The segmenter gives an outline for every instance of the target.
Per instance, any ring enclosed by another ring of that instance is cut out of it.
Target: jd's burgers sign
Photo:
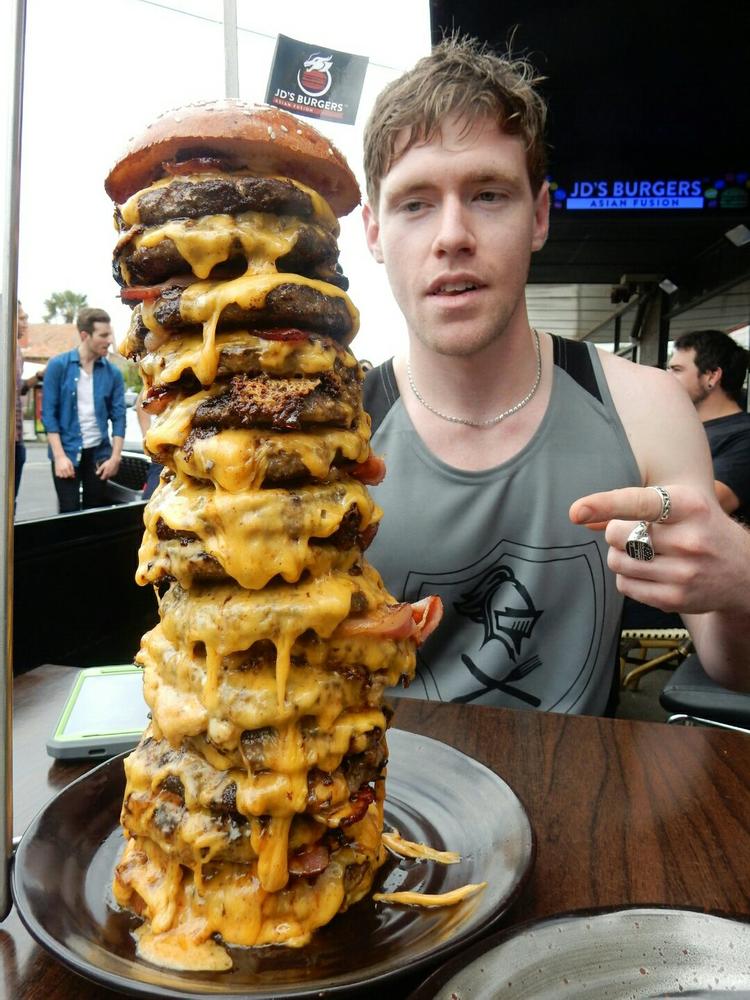
[[[368,61],[366,57],[311,45],[279,34],[266,93],[266,103],[278,106],[299,115],[354,125]]]

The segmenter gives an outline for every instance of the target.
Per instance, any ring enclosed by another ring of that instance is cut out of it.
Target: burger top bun
[[[195,103],[163,114],[140,135],[131,140],[127,149],[112,169],[105,182],[106,193],[118,204],[167,174],[162,164],[172,161],[213,156],[222,158],[229,170],[248,169],[263,174],[273,174],[290,177],[314,189],[326,199],[337,216],[347,215],[361,200],[357,181],[341,153],[326,138],[305,122],[280,109],[229,99],[219,101]]]

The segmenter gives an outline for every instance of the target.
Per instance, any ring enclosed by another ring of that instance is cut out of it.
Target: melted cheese
[[[121,906],[133,906],[137,897],[147,921],[136,932],[139,956],[156,964],[175,969],[224,971],[232,967],[231,958],[211,936],[219,933],[226,942],[246,947],[279,944],[298,948],[308,943],[314,930],[330,921],[336,913],[357,901],[369,891],[375,872],[383,860],[377,847],[382,820],[382,801],[374,802],[361,822],[352,825],[353,837],[351,844],[337,851],[324,871],[314,879],[301,878],[270,894],[261,884],[258,865],[220,864],[199,881],[191,871],[183,869],[146,838],[131,838],[115,874],[113,893]],[[366,866],[355,889],[346,892],[345,877],[348,866]],[[168,907],[163,879],[164,871],[173,873]],[[149,882],[159,884],[155,891]]]
[[[225,179],[228,174],[217,171],[206,171],[208,172],[159,179],[150,186],[135,193],[120,208],[120,213],[124,223],[127,228],[140,224],[139,203],[142,196],[148,191],[156,190],[173,184],[196,183],[209,179]],[[312,219],[337,236],[340,230],[338,220],[326,200],[317,192],[298,181],[276,175],[269,175],[288,182],[306,194],[311,200],[313,211]],[[229,176],[260,176],[249,171],[238,171]]]
[[[216,339],[217,366],[220,372],[222,363],[231,371],[232,357],[242,354],[252,357],[252,363],[244,364],[243,371],[256,370],[275,376],[314,375],[332,370],[337,359],[348,367],[353,367],[358,363],[349,351],[343,351],[328,339],[315,337],[298,341],[278,341],[266,339],[246,331],[218,332]],[[186,373],[193,373],[201,358],[203,350],[203,340],[199,334],[169,336],[160,347],[146,355],[140,362],[140,369],[147,386],[167,386],[177,381]]]
[[[230,305],[236,305],[245,310],[263,310],[268,294],[281,285],[300,285],[314,289],[327,297],[341,299],[349,313],[351,324],[348,336],[343,339],[348,344],[356,334],[359,326],[359,313],[345,292],[330,283],[293,274],[281,274],[275,271],[244,275],[231,281],[198,281],[185,288],[180,297],[180,315],[184,325],[203,325],[203,349],[192,367],[196,377],[204,386],[211,384],[217,375],[218,357],[215,345],[217,327],[223,311]],[[141,319],[149,330],[162,336],[166,332],[153,315],[158,299],[152,302],[143,302]]]
[[[441,907],[455,905],[476,894],[486,888],[487,882],[468,884],[449,892],[438,894],[430,894],[406,891],[387,893],[374,893],[372,898],[376,902],[380,902],[423,907]]]
[[[460,862],[461,856],[455,851],[440,851],[423,844],[404,840],[396,830],[390,833],[383,832],[382,837],[384,845],[394,853],[403,857],[433,861],[444,864],[454,864]]]
[[[269,586],[259,591],[244,590],[233,584],[194,587],[188,592],[175,584],[163,598],[160,607],[162,629],[167,639],[202,645],[212,657],[226,655],[248,649],[256,641],[269,640],[276,648],[277,695],[279,708],[284,706],[286,679],[290,671],[292,645],[307,629],[324,638],[329,637],[340,622],[349,615],[353,597],[360,594],[370,608],[386,603],[387,595],[379,577],[371,568],[364,566],[360,575],[353,576],[346,572],[334,572],[320,578],[307,579],[297,584]],[[204,703],[214,697],[218,682],[218,674],[207,672],[204,687]]]
[[[350,430],[320,427],[301,432],[279,432],[268,429],[226,430],[191,442],[189,450],[182,448],[189,433],[194,407],[191,411],[169,414],[161,423],[152,425],[145,438],[145,449],[181,474],[209,481],[232,493],[259,488],[265,480],[270,465],[278,456],[295,455],[314,479],[327,479],[335,461],[364,462],[369,456],[369,420],[359,419],[357,428]]]
[[[191,586],[195,570],[200,570],[206,555],[217,561],[226,574],[248,589],[259,589],[278,575],[288,582],[296,582],[305,570],[318,577],[342,565],[348,557],[333,545],[314,545],[311,540],[327,539],[339,529],[346,514],[353,509],[359,513],[361,531],[379,520],[381,513],[362,484],[352,478],[305,486],[293,490],[271,489],[233,493],[177,477],[159,486],[144,513],[145,533],[140,550],[136,581],[141,584],[158,581],[162,576],[173,576],[186,590]],[[157,533],[160,521],[173,531],[197,535],[195,542],[182,539],[159,540]]]
[[[247,262],[247,273],[268,270],[277,260],[290,252],[296,244],[301,221],[292,217],[283,217],[255,212],[248,212],[234,217],[230,215],[205,216],[196,220],[176,220],[149,229],[133,238],[132,245],[136,248],[150,249],[167,239],[172,241],[181,257],[189,264],[194,275],[200,279],[207,279],[214,267],[230,259],[240,247]]]
[[[242,766],[242,759],[236,752],[242,732],[276,726],[305,717],[315,722],[315,728],[306,734],[306,756],[311,765],[326,770],[337,767],[344,753],[364,750],[356,745],[357,738],[373,729],[386,727],[380,706],[384,689],[397,683],[401,676],[413,677],[416,659],[413,641],[360,638],[325,642],[310,634],[300,637],[292,647],[292,662],[287,681],[287,695],[283,707],[278,707],[276,674],[273,664],[243,670],[241,655],[224,657],[216,684],[217,705],[210,713],[205,702],[205,661],[189,642],[171,642],[160,623],[144,636],[137,659],[144,667],[144,695],[154,718],[154,728],[177,747],[184,737],[198,737],[210,731],[212,744],[203,746],[202,752],[210,754],[217,748],[231,756],[225,764],[212,755],[212,767]],[[353,668],[363,667],[371,672],[363,695],[362,680]],[[358,711],[346,711],[346,705],[359,704]]]

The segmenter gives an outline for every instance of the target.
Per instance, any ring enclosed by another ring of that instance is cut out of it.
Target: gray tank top
[[[401,402],[390,361],[367,374],[364,403],[374,420],[373,451],[385,458],[387,478],[371,492],[384,511],[383,521],[367,555],[397,599],[412,602],[432,593],[441,596],[445,611],[441,625],[419,650],[417,676],[405,694],[420,698],[594,715],[604,714],[614,685],[622,601],[607,565],[604,535],[570,523],[567,511],[574,500],[589,493],[641,484],[637,463],[613,405],[595,348],[554,337],[555,363],[550,405],[537,431],[523,451],[498,467],[478,472],[457,470],[438,459],[424,446]]]

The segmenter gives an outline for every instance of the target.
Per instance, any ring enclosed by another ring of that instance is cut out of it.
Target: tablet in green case
[[[70,694],[51,738],[47,742],[47,751],[52,757],[72,759],[105,758],[133,748],[148,724],[148,707],[143,696],[143,670],[129,663],[122,665],[85,668],[78,672]]]

